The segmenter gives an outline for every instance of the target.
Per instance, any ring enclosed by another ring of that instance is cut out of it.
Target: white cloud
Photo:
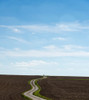
[[[19,48],[14,48],[15,51],[19,51],[21,49]]]
[[[12,28],[13,31],[18,33],[21,32],[20,30],[16,28]]]
[[[53,50],[53,49],[57,49],[58,48],[54,45],[47,45],[49,46],[45,46],[42,48]]]
[[[54,45],[50,45],[42,47],[48,50],[52,50],[51,51],[53,50],[62,52],[63,51],[72,51],[70,52],[74,51],[78,51],[81,50],[81,51],[85,49],[88,49],[89,47],[86,47],[78,45],[65,45],[58,47]]]
[[[30,50],[32,49],[28,50],[22,50],[18,48],[16,48],[12,50],[6,49],[8,50],[3,49],[3,51],[1,48],[0,52],[0,56],[3,57],[7,57],[5,56],[12,57],[54,57],[69,56],[73,56],[78,57],[82,56],[82,57],[86,56],[89,57],[89,50],[88,52],[89,47],[85,47],[77,45],[66,45],[59,47],[58,47],[54,45],[47,45],[49,46],[44,46],[43,49],[39,50],[33,50],[35,49]]]
[[[83,30],[81,31],[85,30],[89,30],[89,26],[86,22],[86,25],[82,23],[77,22],[74,22],[70,23],[61,23],[53,25],[34,25],[36,24],[32,25],[22,25],[12,26],[4,25],[0,25],[0,27],[5,28],[7,28],[13,30],[15,32],[21,32],[21,30],[25,29],[23,30],[27,30],[33,33],[38,33],[36,32],[43,33],[45,32],[50,33],[59,33],[63,31],[70,32],[76,31],[80,31]]]
[[[38,67],[49,67],[47,66],[51,67],[50,66],[58,65],[58,63],[56,62],[49,62],[42,60],[31,60],[33,61],[25,62],[24,61],[22,62],[11,63],[12,66],[23,68],[26,67],[24,68],[28,68],[31,67],[29,68]]]
[[[52,39],[55,40],[59,40],[64,41],[68,39],[61,37],[56,37]]]
[[[89,48],[87,47],[76,45],[65,45],[63,46],[65,50],[75,50]]]
[[[20,29],[14,26],[4,25],[0,25],[0,27],[9,29],[13,31],[13,32],[20,33],[21,32]]]
[[[8,38],[14,40],[22,43],[26,43],[28,44],[31,43],[23,39],[11,36],[8,36]]]
[[[89,57],[89,52],[83,51],[70,51],[66,52],[68,51],[64,51],[58,50],[60,51],[56,50],[58,51],[54,50],[53,51],[51,50],[45,50],[47,51],[43,50],[29,50],[21,51],[23,50],[16,51],[12,51],[8,50],[6,51],[2,51],[1,53],[2,55],[0,56],[4,55],[2,56],[16,57],[54,57],[67,56],[76,56],[74,57],[78,56],[76,57],[80,56],[78,57],[82,56],[86,56]]]
[[[0,67],[3,67],[3,65],[0,61]]]
[[[21,74],[25,73],[23,74],[34,75],[41,75],[46,74],[46,75],[54,72],[52,70],[56,69],[55,70],[55,73],[59,65],[59,63],[54,61],[38,60],[34,60],[26,61],[22,60],[20,61],[15,62],[17,61],[15,61],[8,64],[9,68],[16,70],[15,71],[15,73]],[[11,74],[11,69],[10,72]]]

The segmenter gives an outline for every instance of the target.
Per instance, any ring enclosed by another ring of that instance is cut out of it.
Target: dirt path
[[[34,95],[32,94],[39,89],[35,83],[35,81],[38,79],[33,79],[35,80],[31,80],[30,83],[32,87],[32,89],[24,93],[24,95],[32,99],[33,100],[47,100],[42,98],[41,98]],[[39,78],[42,79],[47,78],[45,77],[43,78]]]

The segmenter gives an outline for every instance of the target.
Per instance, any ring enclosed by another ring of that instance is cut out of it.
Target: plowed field
[[[42,89],[40,93],[41,94],[47,97],[52,98],[52,100],[89,100],[89,78],[85,77],[48,77],[47,79],[41,80],[38,82]]]
[[[21,96],[21,92],[22,94],[25,90],[26,91],[30,89],[30,85],[28,85],[28,81],[32,79],[38,78],[41,76],[18,76],[4,75],[0,75],[0,100],[23,100],[25,99]]]

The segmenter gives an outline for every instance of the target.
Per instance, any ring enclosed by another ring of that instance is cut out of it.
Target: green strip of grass
[[[89,80],[89,79],[56,79],[59,80]]]
[[[28,97],[23,94],[25,93],[20,94],[22,95],[22,98],[23,96],[25,100],[33,100]]]
[[[37,81],[41,79],[40,78],[36,80],[35,83],[39,89],[35,92],[34,91],[33,95],[43,98],[47,100],[53,100],[48,98],[44,96],[43,96],[40,94],[41,88],[38,84]],[[21,94],[25,99],[26,100],[32,100],[32,99],[24,95],[25,92],[28,92],[26,91]],[[32,80],[28,81],[28,85],[29,84],[31,88],[30,89],[31,91],[32,87],[30,83],[31,81]]]
[[[28,92],[26,91],[21,94],[22,96],[22,98],[23,96],[25,100],[32,100],[32,99],[24,95],[25,92]],[[31,88],[30,89],[31,91],[32,87],[30,83],[31,81],[32,80],[28,81],[28,85],[29,84]]]
[[[39,89],[35,92],[33,94],[36,96],[43,98],[47,100],[53,100],[51,99],[50,99],[40,94],[41,88],[37,82],[39,80],[36,80],[35,83]]]

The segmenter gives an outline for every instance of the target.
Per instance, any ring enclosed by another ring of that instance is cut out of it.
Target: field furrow
[[[0,75],[0,100],[24,100],[24,98],[20,95],[25,91],[26,91],[30,89],[30,84],[29,86],[28,81],[36,78],[39,78],[41,76],[22,76],[8,75]]]

